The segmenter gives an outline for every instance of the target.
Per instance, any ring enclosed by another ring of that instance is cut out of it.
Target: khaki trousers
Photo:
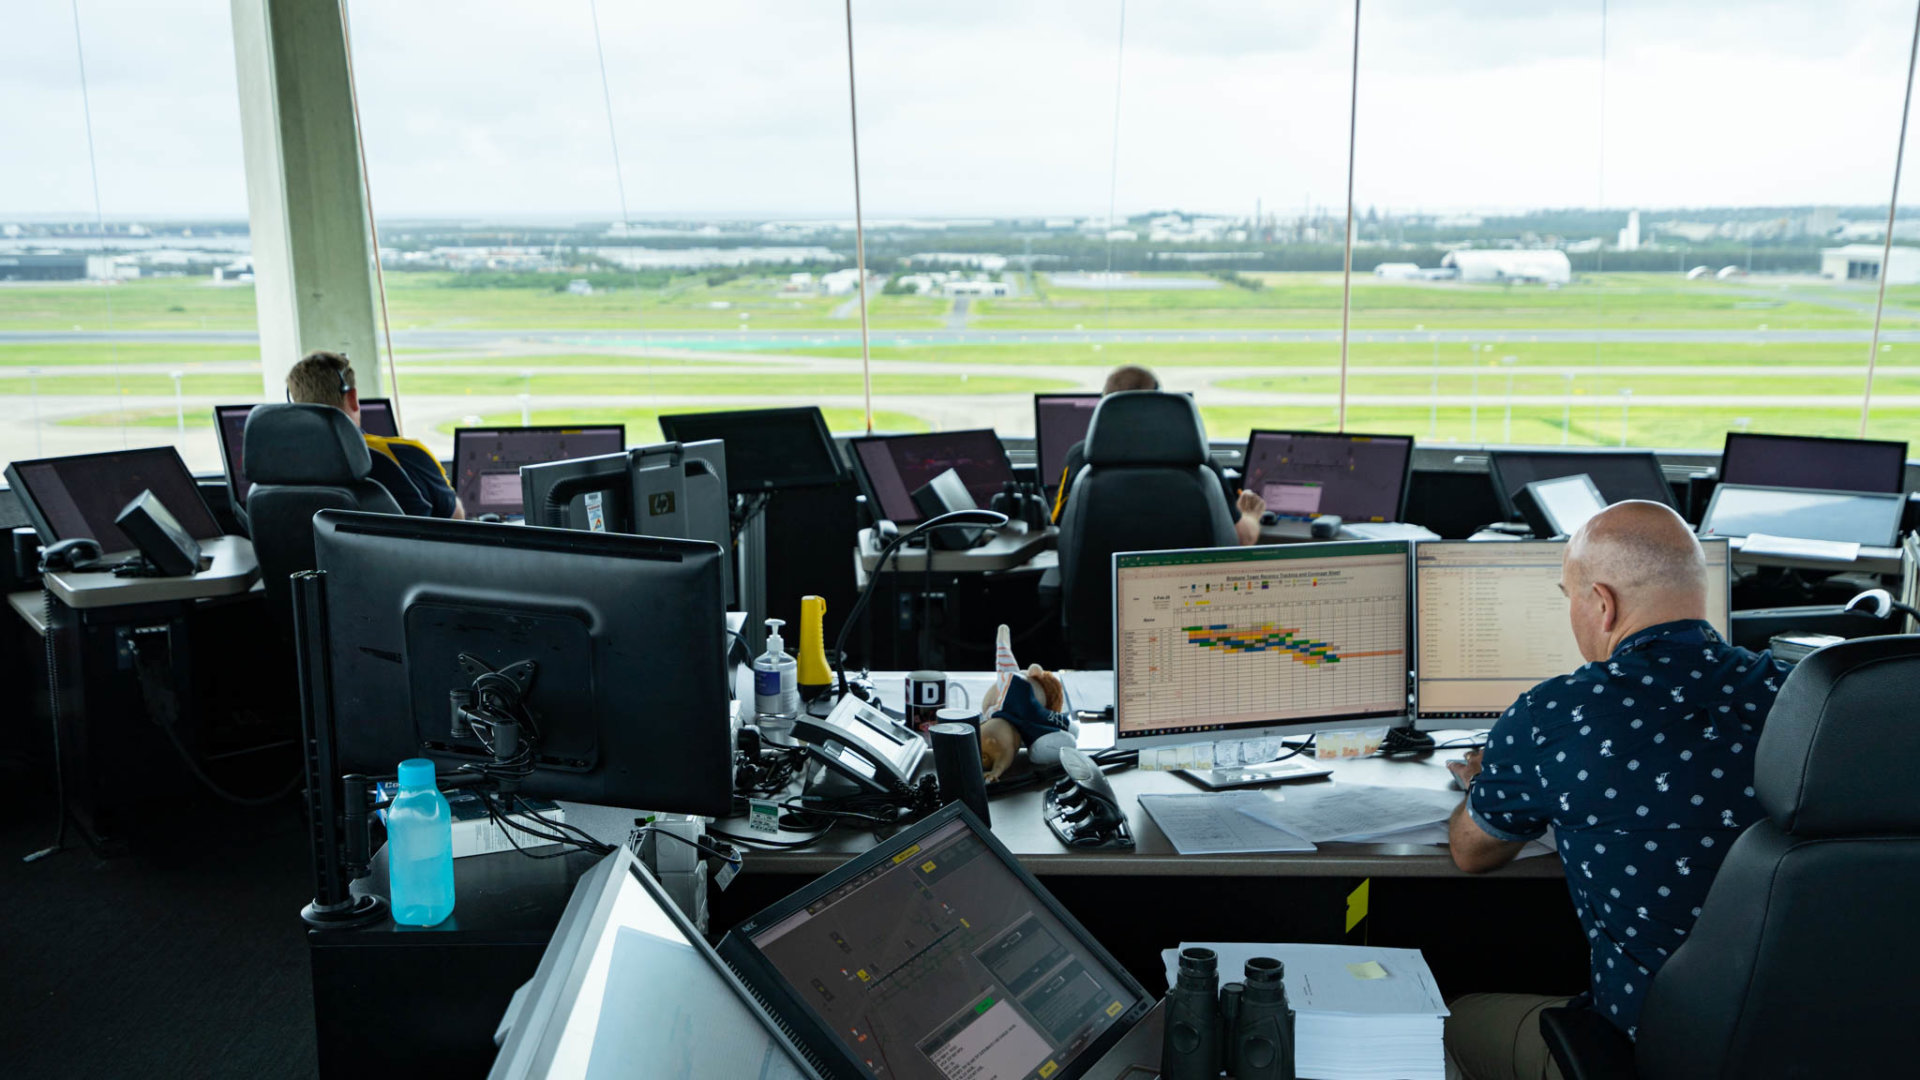
[[[1467,1080],[1561,1080],[1562,1074],[1553,1061],[1540,1032],[1539,1013],[1544,1009],[1565,1005],[1569,998],[1522,994],[1472,994],[1449,1002],[1450,1013],[1445,1022],[1445,1042],[1450,1076],[1456,1072]]]

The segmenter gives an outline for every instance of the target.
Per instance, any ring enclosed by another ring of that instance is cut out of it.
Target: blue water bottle
[[[445,920],[453,911],[455,902],[452,857],[452,815],[446,799],[437,789],[434,762],[423,758],[403,760],[398,767],[399,791],[387,810],[389,876],[392,919],[400,925],[433,926]]]

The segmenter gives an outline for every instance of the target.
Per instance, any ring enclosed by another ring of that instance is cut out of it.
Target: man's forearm
[[[1474,821],[1469,813],[1467,800],[1463,799],[1449,820],[1449,849],[1456,866],[1470,873],[1480,873],[1497,869],[1512,861],[1525,843],[1503,840],[1489,834]]]

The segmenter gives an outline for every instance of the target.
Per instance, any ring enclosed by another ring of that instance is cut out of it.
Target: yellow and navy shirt
[[[449,517],[453,514],[457,499],[443,466],[422,443],[404,438],[364,435],[373,465],[370,477],[387,489],[403,512],[411,516]]]
[[[1763,815],[1754,790],[1754,749],[1787,668],[1769,656],[1727,644],[1705,621],[1685,620],[1653,626],[1625,639],[1605,662],[1594,662],[1528,690],[1493,726],[1467,801],[1470,816],[1486,833],[1509,842],[1536,839],[1552,826],[1572,899],[1590,946],[1590,993],[1596,1010],[1633,1038],[1648,982],[1690,932],[1724,856],[1738,834]]]

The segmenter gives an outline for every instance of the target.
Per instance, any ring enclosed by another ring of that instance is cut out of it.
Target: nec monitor
[[[1586,473],[1572,476],[1533,482],[1524,486],[1516,496],[1516,505],[1536,536],[1542,539],[1570,536],[1589,519],[1604,510],[1608,503]]]
[[[1725,438],[1719,478],[1724,483],[1757,486],[1904,493],[1907,443],[1900,441],[1830,438],[1728,432]]]
[[[532,978],[515,999],[490,1079],[632,1077],[649,1067],[664,1076],[746,1078],[750,1080],[818,1080],[818,1074],[628,849],[622,846],[580,878]]]
[[[1074,1080],[1095,1067],[1150,1010],[1154,1001],[1114,958],[958,803],[892,835],[867,853],[741,924],[724,938],[717,951],[830,1077],[902,1080]]]
[[[476,663],[497,672],[531,660],[521,734],[531,756],[520,795],[704,815],[726,815],[732,806],[732,745],[725,643],[723,553],[712,543],[325,510],[314,517],[315,564],[324,577],[324,633],[341,773],[389,774],[403,758],[429,757],[445,777],[494,761],[477,736],[453,732],[448,695],[474,686]]]
[[[203,542],[223,533],[175,448],[168,446],[12,462],[4,473],[44,546],[74,538],[94,538],[106,555],[134,552],[138,545],[114,523],[121,510],[149,489],[189,536]]]
[[[1102,396],[1097,393],[1034,394],[1036,462],[1038,477],[1050,500],[1055,497],[1062,482],[1068,453],[1073,445],[1085,439],[1093,414]]]
[[[1757,533],[1794,539],[1858,544],[1877,548],[1896,545],[1907,498],[1904,494],[1747,486],[1721,483],[1715,489],[1699,530],[1701,536],[1744,537]]]
[[[1506,711],[1524,691],[1556,675],[1567,675],[1585,664],[1571,630],[1567,599],[1560,590],[1564,542],[1540,540],[1504,542],[1432,541],[1415,543],[1415,700],[1417,723],[1428,728],[1460,727],[1459,721],[1492,720]],[[1707,580],[1706,618],[1724,638],[1730,634],[1730,559],[1725,541],[1702,541]]]
[[[1531,482],[1581,474],[1589,475],[1608,503],[1630,500],[1649,500],[1674,508],[1673,493],[1654,453],[1641,451],[1540,451],[1496,450],[1489,453],[1489,468],[1506,514],[1511,518],[1516,512],[1513,495]]]
[[[524,512],[520,469],[524,466],[618,453],[626,449],[624,425],[477,428],[457,428],[454,433],[453,477],[455,490],[468,516],[487,513],[516,518]]]
[[[893,436],[871,436],[852,439],[854,459],[874,517],[897,523],[903,530],[923,520],[910,495],[949,468],[957,472],[978,506],[987,506],[1014,478],[1006,452],[993,429],[973,429],[951,432]]]
[[[818,406],[797,407],[659,416],[663,438],[683,443],[716,440],[724,442],[730,491],[736,493],[837,484],[845,475],[839,452]]]
[[[1116,748],[1283,736],[1362,719],[1406,716],[1410,553],[1407,541],[1355,542],[1123,553],[1114,556]]]
[[[1263,430],[1252,431],[1242,460],[1242,489],[1258,493],[1277,516],[1304,519],[1333,514],[1349,522],[1400,522],[1405,503],[1413,441],[1412,437]]]
[[[390,399],[384,398],[361,398],[360,403],[360,426],[364,433],[376,436],[394,438],[400,435]]]

